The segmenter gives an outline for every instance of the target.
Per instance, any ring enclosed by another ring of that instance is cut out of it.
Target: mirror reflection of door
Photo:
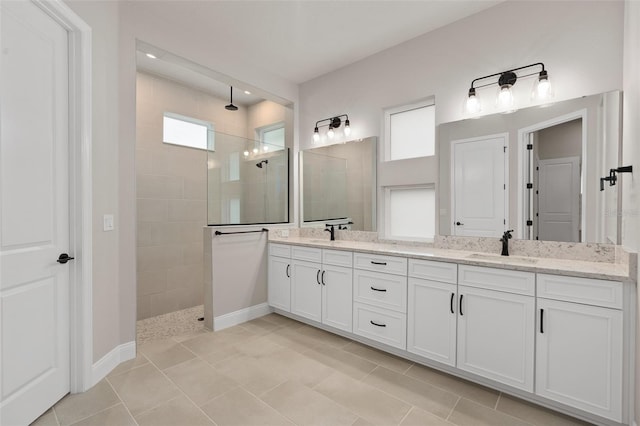
[[[581,241],[581,189],[580,185],[581,173],[582,143],[582,119],[577,119],[548,127],[532,133],[530,140],[532,144],[532,152],[530,158],[534,160],[533,187],[530,192],[533,204],[532,232],[533,238],[546,241],[554,241],[577,242]]]
[[[475,236],[498,237],[503,233],[506,228],[507,187],[506,182],[506,156],[507,134],[502,134],[462,140],[452,141],[452,189],[453,235],[462,236]]]

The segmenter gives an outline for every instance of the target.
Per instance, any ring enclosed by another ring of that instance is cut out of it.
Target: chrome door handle
[[[458,221],[454,224],[456,224],[456,226],[463,226],[464,224]]]

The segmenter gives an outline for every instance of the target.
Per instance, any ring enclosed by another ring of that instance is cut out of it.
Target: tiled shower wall
[[[170,145],[162,143],[162,121],[164,112],[171,112],[212,122],[216,131],[241,135],[246,134],[247,113],[244,107],[232,113],[224,109],[225,101],[162,78],[138,72],[137,83],[137,139],[136,143],[137,233],[137,317],[141,319],[203,304],[203,252],[202,227],[206,225],[207,215],[207,151]]]

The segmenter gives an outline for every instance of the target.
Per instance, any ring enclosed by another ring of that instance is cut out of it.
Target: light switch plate
[[[114,229],[114,215],[112,214],[105,214],[103,217],[103,231],[113,231]]]

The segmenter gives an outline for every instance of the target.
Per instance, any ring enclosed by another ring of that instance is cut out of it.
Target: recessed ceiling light
[[[248,95],[252,94],[251,93],[250,91],[246,90],[243,92]]]
[[[157,57],[151,53],[146,53],[146,56],[149,58],[153,59],[157,59]]]

